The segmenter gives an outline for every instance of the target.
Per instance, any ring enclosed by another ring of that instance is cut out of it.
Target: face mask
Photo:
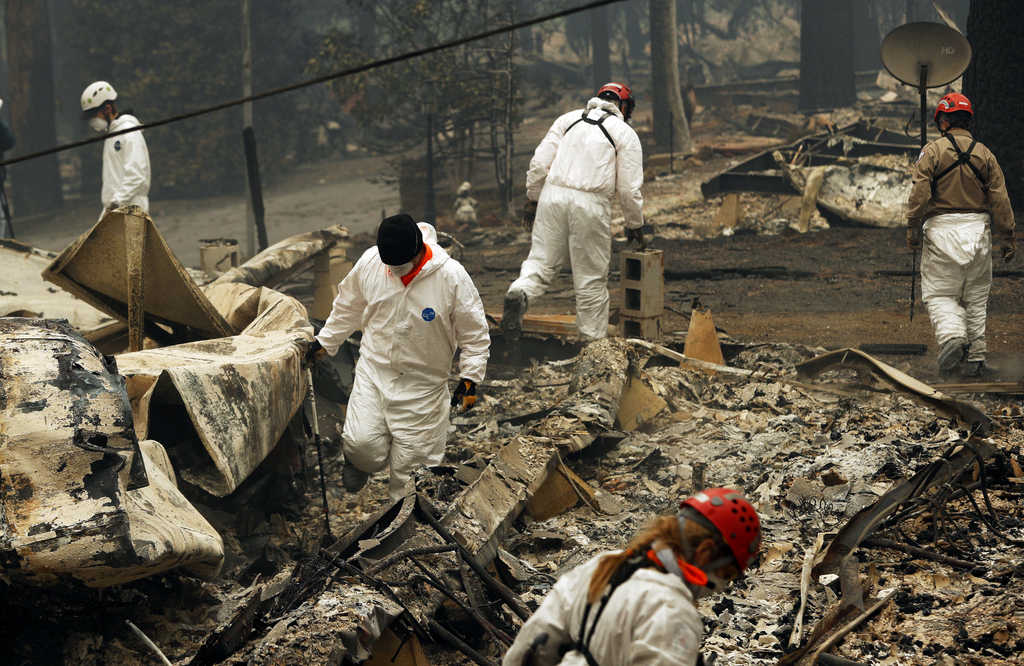
[[[415,266],[413,262],[408,262],[400,265],[388,266],[391,272],[395,275],[401,277],[405,276],[413,270]]]
[[[98,117],[93,118],[89,119],[88,123],[91,128],[98,132],[103,133],[107,131],[109,127],[109,122],[102,118]]]

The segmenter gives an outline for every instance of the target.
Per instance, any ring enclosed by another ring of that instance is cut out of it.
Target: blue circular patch
[[[423,310],[421,314],[423,320],[428,322],[433,321],[436,315],[435,311],[431,308],[428,307]]]
[[[120,151],[121,147],[121,143],[120,140],[116,140],[114,146],[115,151]]]

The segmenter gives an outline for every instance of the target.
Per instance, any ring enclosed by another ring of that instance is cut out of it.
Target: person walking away
[[[127,205],[137,205],[149,212],[148,196],[151,184],[151,171],[148,149],[142,130],[108,138],[104,143],[103,156],[101,201],[104,207],[100,215],[100,220],[108,212]],[[97,81],[86,88],[81,97],[81,119],[86,120],[95,131],[108,134],[142,125],[129,109],[119,113],[116,103],[117,94],[113,87],[105,81]]]
[[[14,234],[9,207],[4,189],[7,176],[7,167],[0,167],[0,238],[14,238]],[[13,148],[17,142],[11,128],[4,120],[0,119],[0,160],[3,160],[3,153]],[[4,101],[0,100],[0,109]]]
[[[601,554],[560,578],[535,614],[525,623],[504,658],[502,666],[694,666],[698,661],[703,626],[696,608],[697,600],[722,591],[747,569],[760,548],[760,520],[753,506],[739,493],[725,487],[700,492],[681,502],[678,512],[655,519],[653,524],[633,539],[625,550]]]
[[[362,329],[360,352],[342,434],[344,458],[343,482],[349,493],[362,489],[370,475],[390,466],[389,498],[394,502],[406,495],[406,485],[418,465],[439,465],[444,455],[451,406],[466,412],[476,403],[476,386],[483,380],[491,342],[481,298],[467,271],[438,245],[435,228],[404,213],[386,218],[379,227],[376,246],[366,251],[339,286],[331,314],[306,354],[307,365],[325,353],[333,355],[355,330]],[[447,383],[456,349],[460,349],[460,380],[450,397]]]
[[[636,240],[640,249],[647,247],[640,230],[643,223],[641,187],[643,183],[642,150],[638,136],[628,123],[635,106],[634,96],[626,84],[610,83],[601,88],[584,109],[569,112],[556,120],[535,152],[527,176],[527,203],[523,212],[524,226],[532,227],[532,246],[517,278],[506,293],[500,330],[504,336],[519,336],[526,307],[545,292],[566,261],[570,261],[576,295],[578,333],[586,340],[606,337],[609,309],[607,282],[611,251],[611,198],[617,194],[624,215],[628,241]]]
[[[916,164],[907,212],[907,244],[914,251],[923,246],[921,269],[922,299],[928,312],[940,348],[936,364],[941,375],[948,375],[960,368],[964,377],[977,377],[986,370],[986,310],[992,279],[992,225],[999,235],[1003,259],[1008,263],[1015,257],[1014,218],[1001,169],[995,157],[987,147],[973,139],[969,131],[974,109],[966,96],[952,92],[940,99],[933,118],[943,136],[923,147]]]

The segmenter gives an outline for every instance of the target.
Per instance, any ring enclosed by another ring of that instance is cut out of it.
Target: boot
[[[962,370],[962,376],[966,378],[976,378],[985,375],[992,374],[991,370],[984,360],[980,360],[978,361],[968,361],[964,366]]]
[[[507,292],[504,302],[503,316],[499,326],[499,329],[503,338],[518,337],[521,333],[523,318],[528,305],[528,300],[526,294],[522,291],[517,289]]]
[[[366,484],[371,474],[361,471],[346,460],[342,472],[342,479],[345,490],[351,493],[355,493],[362,489]]]
[[[945,374],[951,373],[959,367],[965,361],[969,348],[967,341],[965,337],[955,337],[946,341],[942,346],[938,355],[937,363],[939,372]]]

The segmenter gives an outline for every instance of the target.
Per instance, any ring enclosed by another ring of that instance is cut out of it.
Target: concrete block
[[[637,317],[630,317],[620,314],[620,318],[621,336],[628,338],[641,338],[654,340],[660,338],[662,334],[661,321],[661,317],[649,317],[645,318]]]
[[[237,241],[233,239],[216,239],[200,241],[205,244],[200,249],[200,269],[208,273],[221,273],[226,272],[230,269],[239,265],[239,249]]]
[[[661,316],[664,308],[664,253],[658,249],[639,252],[621,252],[620,283],[622,290],[622,298],[620,311],[622,315],[636,318]]]

